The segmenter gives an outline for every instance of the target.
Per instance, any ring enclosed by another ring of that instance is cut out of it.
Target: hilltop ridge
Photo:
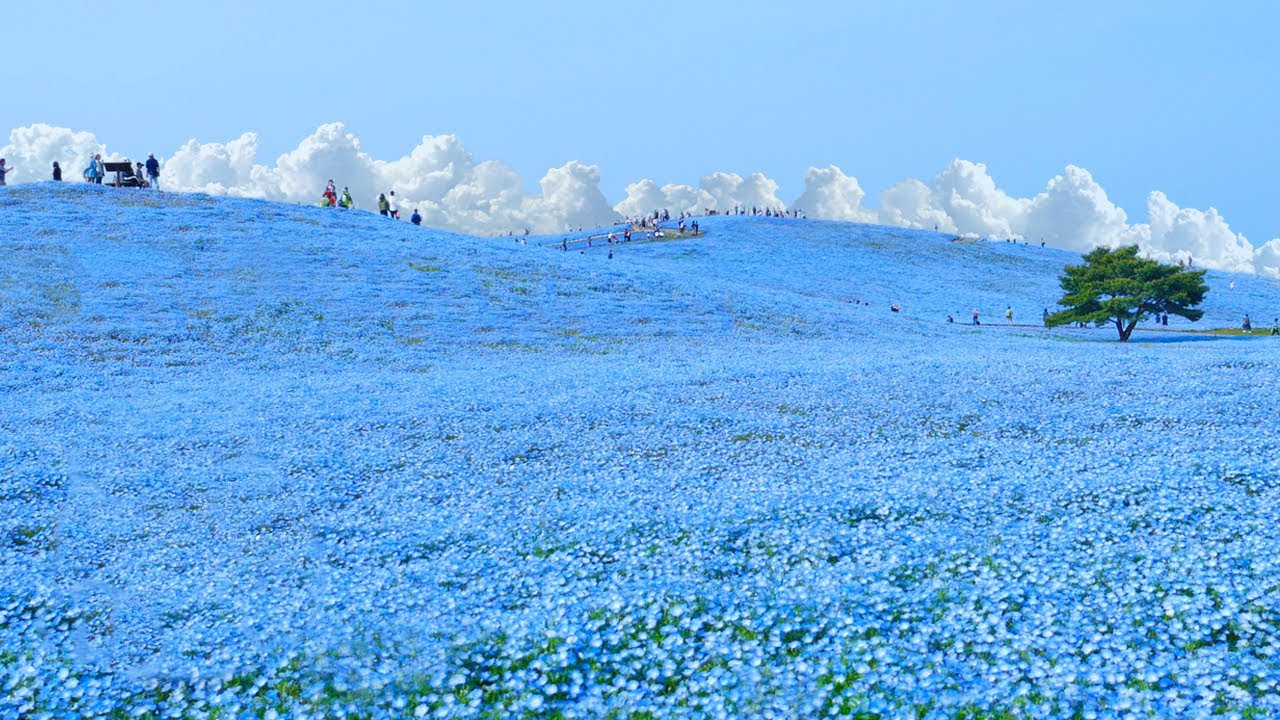
[[[297,314],[326,319],[290,326],[297,342],[325,340],[359,350],[392,339],[436,346],[489,341],[527,343],[528,338],[574,330],[592,335],[702,338],[727,333],[794,331],[823,334],[897,328],[936,333],[948,313],[963,324],[975,307],[989,323],[1003,322],[1003,308],[1013,306],[1017,323],[1036,325],[1043,308],[1054,309],[1060,267],[1079,258],[1065,251],[1002,242],[956,243],[945,234],[834,222],[735,216],[703,217],[704,238],[620,245],[567,254],[512,238],[473,238],[390,221],[377,215],[252,200],[169,193],[127,192],[76,184],[7,188],[0,196],[10,240],[4,312],[11,323],[31,318],[101,327],[147,309],[149,316],[131,316],[143,326],[168,334],[186,329],[213,334],[260,314]],[[1280,282],[1252,276],[1210,272],[1203,327],[1236,325],[1246,311],[1261,325],[1280,296]],[[887,309],[895,303],[903,310],[891,318]]]

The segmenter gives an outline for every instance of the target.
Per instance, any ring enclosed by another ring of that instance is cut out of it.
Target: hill
[[[570,252],[430,231],[368,214],[194,195],[129,193],[76,184],[0,188],[0,649],[0,714],[34,715],[467,717],[900,716],[1278,713],[1271,687],[1280,642],[1275,358],[1280,339],[1239,340],[1152,331],[1123,346],[1106,330],[1044,330],[1033,323],[1057,296],[1056,275],[1072,254],[1012,243],[958,243],[929,232],[772,218],[707,217],[704,238]],[[1280,308],[1280,288],[1262,278],[1211,273],[1204,325],[1236,325],[1246,311],[1260,324]],[[1027,327],[998,327],[1006,304]],[[974,306],[996,325],[964,325]]]

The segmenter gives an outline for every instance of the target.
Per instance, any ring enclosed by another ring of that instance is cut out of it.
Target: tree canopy
[[[1203,311],[1195,309],[1203,300],[1209,289],[1203,282],[1205,270],[1193,270],[1162,264],[1154,260],[1138,257],[1138,247],[1134,245],[1117,248],[1098,248],[1085,255],[1083,265],[1067,265],[1060,279],[1060,285],[1065,294],[1058,304],[1066,308],[1047,317],[1046,325],[1055,326],[1078,322],[1100,326],[1113,322],[1123,343],[1127,341],[1137,324],[1147,317],[1166,313],[1197,321],[1202,317]]]

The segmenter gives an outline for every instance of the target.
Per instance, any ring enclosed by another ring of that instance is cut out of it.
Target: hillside
[[[956,243],[934,233],[816,221],[736,217],[702,219],[707,237],[575,252],[440,233],[368,214],[194,195],[130,193],[77,184],[0,187],[0,687],[0,716],[66,715],[556,717],[957,716],[1280,712],[1272,687],[1280,641],[1280,451],[1275,338],[1225,339],[1154,330],[1119,345],[1113,331],[1036,328],[1071,253],[1010,243]],[[1247,311],[1259,327],[1280,313],[1280,284],[1257,277],[1211,273],[1204,326],[1236,326]],[[1006,304],[1026,327],[999,327]],[[975,306],[989,325],[965,325]]]

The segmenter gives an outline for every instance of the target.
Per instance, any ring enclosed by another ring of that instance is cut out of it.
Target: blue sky
[[[635,179],[692,184],[710,171],[763,172],[782,184],[781,197],[800,194],[805,168],[835,163],[859,180],[873,206],[879,193],[907,176],[928,180],[956,156],[986,164],[999,185],[1017,196],[1031,196],[1069,163],[1085,167],[1132,218],[1143,218],[1147,192],[1160,189],[1183,207],[1217,207],[1236,230],[1261,243],[1280,234],[1272,208],[1280,187],[1274,169],[1280,150],[1274,130],[1280,106],[1272,32],[1280,25],[1280,4],[1252,2],[971,2],[963,3],[725,2],[383,2],[373,5],[325,2],[113,3],[15,1],[6,4],[0,131],[39,122],[93,132],[109,146],[131,153],[170,152],[188,139],[224,143],[251,129],[261,136],[260,160],[288,151],[323,122],[343,121],[373,156],[393,159],[408,152],[424,134],[456,133],[477,158],[502,160],[531,185],[548,169],[574,159],[600,166],[602,191],[615,203]]]

